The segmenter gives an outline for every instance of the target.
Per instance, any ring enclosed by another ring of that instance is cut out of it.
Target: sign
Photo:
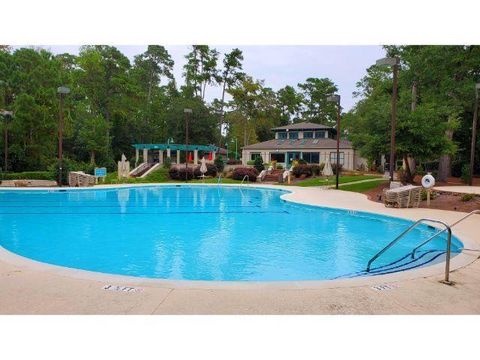
[[[94,176],[99,177],[106,177],[107,173],[107,170],[104,166],[103,168],[95,168],[94,172]]]

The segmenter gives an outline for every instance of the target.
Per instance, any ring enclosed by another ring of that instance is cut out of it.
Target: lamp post
[[[8,172],[8,122],[12,119],[13,115],[13,112],[11,111],[2,110],[1,113],[3,115],[4,123],[4,172]]]
[[[232,143],[235,139],[235,160],[237,160],[238,156],[238,138],[236,137],[230,141],[232,141]]]
[[[186,154],[185,165],[186,169],[185,174],[185,181],[188,181],[188,147],[189,139],[188,118],[188,114],[192,114],[192,109],[186,108],[184,109],[185,119],[185,134]]]
[[[398,79],[399,57],[391,57],[389,58],[384,58],[376,61],[376,66],[392,66],[393,74],[393,81],[392,104],[391,129],[390,159],[389,169],[390,175],[390,181],[393,181],[395,158],[395,134],[396,130],[397,110]]]
[[[57,92],[60,97],[59,117],[58,134],[58,159],[59,165],[58,163],[59,168],[58,175],[58,185],[62,187],[62,182],[63,160],[63,137],[64,117],[63,108],[64,100],[64,96],[70,92],[70,88],[63,86],[57,88]]]
[[[336,137],[336,188],[337,190],[339,187],[339,172],[340,165],[339,158],[339,154],[340,132],[340,128],[341,112],[340,99],[341,99],[340,95],[332,95],[327,98],[327,100],[331,102],[335,102],[337,106],[337,115],[336,128],[337,132]]]
[[[472,186],[473,184],[474,162],[475,157],[476,135],[478,117],[479,99],[480,83],[475,84],[475,103],[473,119],[472,128],[471,152],[470,157],[470,172],[469,185]]]

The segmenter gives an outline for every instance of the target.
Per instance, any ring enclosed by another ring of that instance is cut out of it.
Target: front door
[[[287,156],[286,163],[287,168],[291,166],[291,163],[295,160],[299,160],[300,158],[300,152],[287,152]]]

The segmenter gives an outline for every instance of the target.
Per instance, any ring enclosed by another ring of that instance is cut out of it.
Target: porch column
[[[143,162],[148,162],[148,149],[143,149]]]
[[[194,151],[194,165],[197,165],[198,163],[198,151],[196,148]]]
[[[139,161],[139,150],[137,147],[135,150],[135,167],[136,167]]]
[[[216,156],[216,152],[213,151],[212,154],[212,161],[215,161]]]
[[[180,157],[181,151],[178,149],[177,148],[176,155],[176,164],[180,164]]]
[[[169,148],[167,148],[167,157],[170,158],[171,158],[171,149]]]
[[[159,163],[162,164],[163,164],[163,150],[159,150]]]

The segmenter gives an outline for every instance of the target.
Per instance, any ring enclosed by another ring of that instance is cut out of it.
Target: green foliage
[[[259,172],[260,172],[265,169],[265,167],[263,163],[263,160],[261,156],[258,156],[254,161],[254,168]]]
[[[255,160],[248,160],[247,163],[247,165],[255,165]]]
[[[463,196],[462,194],[461,201],[466,202],[468,202],[474,199],[477,196],[474,194],[464,194]]]
[[[214,163],[219,172],[223,172],[225,165],[225,164],[224,160],[220,157],[216,157],[214,161]]]
[[[463,182],[467,184],[470,182],[471,178],[470,165],[468,164],[464,164],[462,167],[461,174],[461,178]]]
[[[4,173],[3,176],[3,180],[20,180],[24,179],[33,180],[56,180],[53,173],[48,171],[32,171],[30,172],[8,173]]]
[[[172,160],[171,157],[167,157],[164,159],[163,168],[168,170],[169,169],[170,169],[172,164]]]

